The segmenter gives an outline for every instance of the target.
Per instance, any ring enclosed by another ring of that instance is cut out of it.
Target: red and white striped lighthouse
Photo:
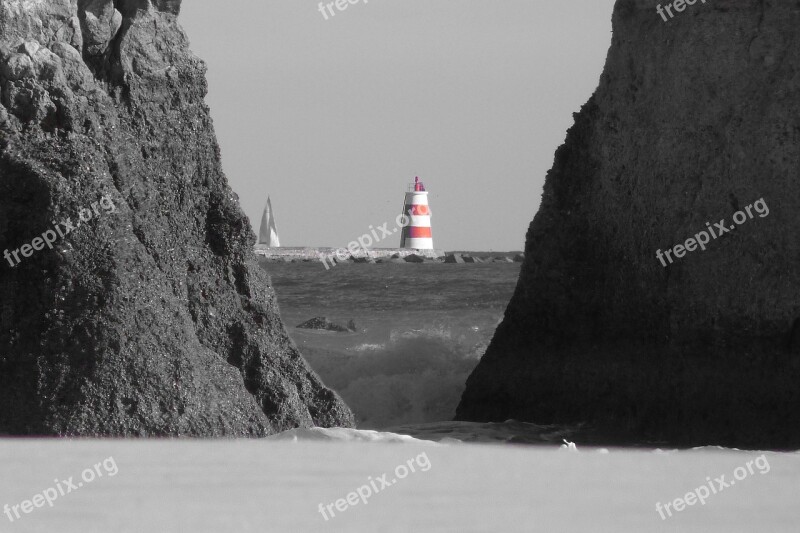
[[[428,201],[428,194],[422,182],[416,177],[412,189],[405,193],[403,212],[406,217],[406,223],[402,230],[400,247],[412,249],[433,250],[433,246],[431,226],[431,214]]]

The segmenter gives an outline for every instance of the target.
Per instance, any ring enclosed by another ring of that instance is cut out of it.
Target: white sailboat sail
[[[262,217],[259,235],[259,244],[266,245],[270,247],[280,247],[279,238],[269,195],[267,201]]]

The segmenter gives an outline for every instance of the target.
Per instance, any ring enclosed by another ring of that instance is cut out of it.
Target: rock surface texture
[[[260,436],[299,426],[352,426],[352,413],[305,363],[279,319],[274,293],[253,255],[254,234],[221,170],[219,151],[205,99],[205,65],[189,52],[186,36],[177,23],[180,0],[3,0],[0,4],[0,250],[19,251],[20,262],[5,257],[0,268],[0,434],[152,436]],[[21,248],[69,219],[75,229],[39,251]],[[92,208],[103,196],[114,209]]]
[[[714,444],[777,448],[800,446],[800,79],[800,2],[778,0],[720,0],[692,5],[665,23],[650,0],[618,0],[613,13],[613,38],[598,89],[576,118],[546,180],[541,208],[528,229],[524,264],[515,294],[487,352],[468,381],[456,419],[481,421],[515,419],[543,424],[585,422],[613,441],[635,443],[666,441],[679,444]],[[722,219],[731,227],[733,214],[763,198],[770,215],[756,216],[664,268],[655,252],[672,248]]]

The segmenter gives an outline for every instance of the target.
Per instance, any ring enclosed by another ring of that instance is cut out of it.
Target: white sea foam
[[[286,431],[267,438],[267,440],[298,442],[304,441],[345,442],[401,443],[432,444],[435,442],[421,440],[408,435],[370,430],[361,430],[346,428],[316,428],[298,428]]]
[[[365,352],[381,350],[386,348],[386,343],[363,343],[353,348],[353,351],[358,352]]]

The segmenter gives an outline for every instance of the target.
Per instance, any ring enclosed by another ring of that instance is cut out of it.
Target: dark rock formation
[[[800,312],[800,180],[800,3],[777,0],[722,0],[694,5],[665,23],[656,13],[653,1],[617,0],[613,17],[613,39],[599,88],[576,118],[547,178],[541,207],[528,231],[524,263],[516,292],[485,356],[471,376],[456,415],[459,420],[500,421],[511,418],[540,424],[586,422],[620,442],[668,441],[680,444],[717,444],[760,447],[798,447],[800,441],[800,344],[796,341]],[[655,251],[670,249],[724,218],[730,226],[733,214],[763,198],[770,215],[750,217],[741,225],[664,268]]]
[[[464,260],[460,254],[449,254],[445,256],[444,263],[451,264],[464,264]]]
[[[263,435],[298,426],[353,425],[350,409],[308,368],[280,322],[272,289],[253,255],[254,234],[222,172],[219,152],[205,98],[204,64],[189,52],[186,36],[176,22],[179,0],[4,0],[0,5],[0,250],[19,251],[20,263],[4,258],[0,270],[0,433],[66,435],[178,435],[211,436]],[[66,221],[77,222],[81,224],[50,247],[43,247],[40,236]]]
[[[408,255],[403,258],[405,262],[410,263],[423,263],[425,262],[425,258],[416,254],[411,254],[409,255]]]
[[[338,332],[342,333],[345,332],[355,332],[357,329],[354,320],[351,319],[346,327],[341,326],[332,322],[325,317],[316,317],[296,326],[296,328],[305,329],[309,329]]]

